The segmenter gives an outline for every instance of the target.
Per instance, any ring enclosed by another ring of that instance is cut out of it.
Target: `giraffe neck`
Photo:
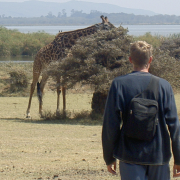
[[[62,32],[58,33],[58,34],[55,38],[53,42],[51,43],[50,44],[48,49],[49,49],[51,53],[50,54],[50,58],[48,59],[57,60],[58,60],[65,56],[65,49],[69,49],[75,44],[76,40],[82,37],[93,34],[96,32],[97,32],[97,27],[94,25],[83,29],[74,30],[76,31]]]
[[[76,40],[80,38],[81,37],[82,37],[93,34],[98,31],[97,30],[97,29],[95,25],[82,29],[79,29],[74,31],[64,32],[59,33],[55,38],[53,42],[54,45],[58,47],[55,47],[59,49],[64,48],[70,48],[75,44]]]
[[[97,29],[95,25],[88,27],[87,28],[74,30],[75,31],[62,32],[57,35],[55,39],[59,37],[60,37],[64,36],[69,38],[72,39],[76,40],[77,39],[80,37],[90,35],[95,33],[96,31],[97,33]],[[72,35],[74,36],[71,36]]]

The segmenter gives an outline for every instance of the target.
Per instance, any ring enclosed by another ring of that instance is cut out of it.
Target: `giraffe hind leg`
[[[39,77],[39,74],[35,74],[37,75],[33,75],[33,81],[31,85],[30,93],[28,107],[26,113],[27,114],[26,118],[30,118],[31,117],[30,114],[30,110],[32,98],[35,88],[37,82]]]
[[[42,93],[40,88],[40,84],[41,83],[37,82],[37,94],[39,102],[42,102]]]

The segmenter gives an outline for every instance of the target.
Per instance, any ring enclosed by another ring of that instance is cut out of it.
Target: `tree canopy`
[[[127,35],[128,30],[121,26],[118,28],[116,28],[109,31],[99,31],[92,35],[79,39],[76,43],[71,49],[66,51],[67,56],[61,60],[51,64],[48,68],[44,73],[48,73],[48,75],[57,78],[61,78],[61,83],[69,88],[73,87],[77,82],[81,82],[83,84],[89,84],[94,90],[95,95],[99,94],[100,97],[92,98],[95,100],[104,98],[106,99],[110,85],[113,79],[118,76],[126,74],[132,71],[132,67],[129,61],[129,47],[130,43],[134,41],[132,36]],[[180,67],[180,63],[178,59],[171,57],[169,51],[165,49],[160,49],[159,47],[154,49],[153,63],[151,64],[150,71],[153,74],[163,78],[169,81],[174,89],[180,89],[180,75],[178,70]],[[97,104],[98,108],[100,107],[104,108],[104,104],[93,103],[92,104]],[[102,113],[102,109],[97,111]]]
[[[128,60],[129,45],[132,41],[132,37],[127,34],[127,30],[120,26],[119,28],[116,28],[110,31],[99,31],[96,33],[87,37],[84,37],[78,40],[75,45],[70,49],[72,50],[65,52],[69,55],[61,60],[50,65],[47,72],[50,76],[58,77],[62,77],[62,84],[66,84],[68,87],[72,87],[78,82],[85,84],[89,84],[93,86],[96,91],[107,91],[112,79],[118,75],[124,74],[125,72],[129,71],[130,66],[127,60]]]

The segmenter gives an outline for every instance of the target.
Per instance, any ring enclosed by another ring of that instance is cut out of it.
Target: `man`
[[[180,176],[180,127],[173,92],[170,84],[165,80],[159,77],[158,108],[158,122],[155,134],[151,141],[143,141],[130,138],[125,135],[122,116],[127,113],[128,106],[132,98],[145,90],[150,82],[151,76],[149,72],[150,65],[152,61],[152,46],[143,41],[138,41],[130,45],[130,55],[129,60],[133,67],[133,72],[129,74],[115,78],[111,86],[107,100],[104,114],[104,118],[102,136],[103,154],[109,173],[116,174],[116,159],[120,160],[120,170],[121,180],[170,180],[170,172],[169,163],[171,156],[171,146],[174,158],[174,177]]]

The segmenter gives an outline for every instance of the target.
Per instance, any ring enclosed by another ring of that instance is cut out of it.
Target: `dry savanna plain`
[[[26,118],[26,112],[28,101],[28,97],[0,97],[0,176],[0,180],[30,180],[34,179],[45,180],[51,179],[60,180],[116,180],[120,179],[119,170],[117,170],[117,175],[113,176],[107,172],[105,164],[103,160],[101,141],[102,119],[99,123],[85,123],[89,121],[82,118],[82,121],[72,122],[74,121],[47,120],[42,120],[38,114],[38,99],[34,96],[32,100],[31,116],[30,120]],[[78,112],[87,111],[91,110],[92,91],[79,91],[75,89],[67,92],[67,111],[72,113],[72,115]],[[46,91],[44,96],[43,107],[44,111],[48,113],[54,113],[56,109],[56,93],[52,91]],[[180,113],[180,94],[175,95],[178,111]],[[171,180],[172,176],[173,158],[170,163],[171,169]],[[62,107],[62,97],[61,99],[61,109]]]
[[[44,121],[39,118],[38,113],[38,101],[36,97],[33,97],[31,113],[31,119],[26,119],[25,114],[28,101],[28,97],[1,97],[0,100],[0,146],[0,179],[5,180],[13,180],[48,179],[71,180],[77,179],[78,180],[84,179],[89,180],[113,180],[120,179],[120,175],[113,176],[106,172],[106,166],[103,160],[101,142],[101,125],[89,125],[78,123],[62,123],[58,121]],[[83,109],[90,110],[91,106],[91,102],[92,94],[71,94],[67,93],[67,109],[70,111],[80,111]],[[56,94],[48,92],[44,98],[44,110],[48,110],[55,111],[56,98]],[[176,95],[178,110],[180,112],[180,94]],[[172,171],[173,158],[171,161],[171,169]]]

